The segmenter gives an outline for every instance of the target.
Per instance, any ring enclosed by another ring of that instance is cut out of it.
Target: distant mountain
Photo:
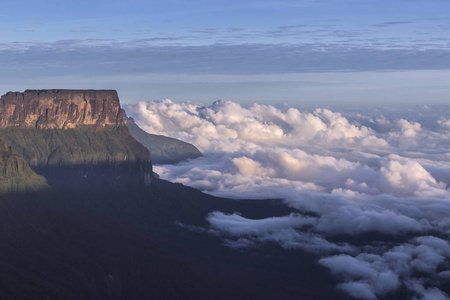
[[[124,121],[127,127],[134,138],[140,142],[150,150],[152,157],[152,164],[175,164],[187,159],[200,157],[202,154],[194,145],[172,138],[160,135],[150,134],[143,130],[137,125],[132,117],[127,117],[125,111],[123,111]]]
[[[0,135],[9,146],[22,156],[35,172],[46,177],[50,185],[63,187],[70,186],[85,187],[89,185],[105,185],[114,186],[118,184],[137,184],[149,182],[152,176],[152,170],[151,159],[149,150],[133,138],[124,123],[117,92],[113,90],[27,90],[23,92],[10,92],[0,98]]]

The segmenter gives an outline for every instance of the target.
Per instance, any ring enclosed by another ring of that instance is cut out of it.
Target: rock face
[[[138,185],[151,182],[152,176],[152,167],[150,153],[147,148],[133,138],[123,121],[123,117],[117,92],[112,90],[58,90],[27,90],[23,93],[15,92],[10,92],[0,97],[0,135],[8,146],[12,148],[36,173],[45,177],[51,186],[64,187],[76,186],[81,188],[89,186],[111,187],[121,185]]]
[[[52,90],[27,90],[23,93],[19,92],[9,92],[1,97],[0,102],[0,128],[14,127],[25,128],[50,129],[60,129],[77,128],[89,125],[94,126],[98,129],[108,127],[115,127],[123,125],[119,99],[116,91],[112,90],[62,90],[54,89]]]

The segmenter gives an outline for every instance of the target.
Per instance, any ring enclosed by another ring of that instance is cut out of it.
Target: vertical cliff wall
[[[78,128],[90,125],[99,128],[123,126],[123,121],[120,107],[120,103],[117,92],[113,90],[55,90],[27,90],[23,93],[19,92],[9,92],[1,97],[0,102],[0,128],[14,127],[25,128],[50,129],[59,129]]]
[[[75,186],[131,184],[136,184],[151,181],[152,168],[149,150],[133,138],[124,124],[119,98],[116,91],[110,90],[27,90],[23,92],[10,92],[0,97],[0,133],[6,144],[12,147],[17,154],[21,155],[37,174],[45,176],[51,186]]]

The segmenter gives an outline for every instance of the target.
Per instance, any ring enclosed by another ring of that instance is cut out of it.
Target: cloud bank
[[[281,109],[273,106],[256,104],[246,107],[230,101],[218,101],[206,106],[189,103],[175,103],[169,100],[164,100],[125,106],[127,112],[134,117],[139,125],[148,132],[167,135],[193,143],[204,153],[204,157],[174,165],[155,166],[155,170],[165,179],[186,184],[215,195],[237,198],[281,198],[299,213],[253,221],[237,214],[227,215],[221,212],[211,212],[207,219],[210,224],[209,231],[222,236],[227,246],[239,248],[256,247],[268,242],[275,243],[286,249],[299,249],[317,254],[319,263],[343,280],[337,288],[359,299],[376,299],[405,288],[412,299],[449,299],[442,287],[450,280],[450,247],[448,243],[450,228],[450,193],[447,189],[450,183],[450,130],[447,107],[418,107],[369,111],[337,112],[322,108],[307,111],[288,107]]]

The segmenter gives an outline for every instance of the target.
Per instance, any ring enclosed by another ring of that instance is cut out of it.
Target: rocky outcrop
[[[54,89],[50,90],[27,90],[24,92],[9,92],[1,97],[0,102],[0,128],[14,127],[25,128],[50,129],[59,129],[78,128],[86,126],[92,126],[98,129],[109,127],[117,127],[123,125],[119,99],[116,91],[112,90],[69,90]]]
[[[113,186],[124,185],[138,185],[151,182],[152,176],[152,167],[150,153],[147,148],[133,138],[124,123],[117,92],[112,90],[58,90],[27,90],[23,93],[15,92],[9,92],[1,97],[0,106],[0,135],[4,140],[16,153],[24,158],[26,162],[36,173],[45,177],[50,185],[61,187]]]
[[[200,157],[203,155],[194,145],[172,138],[160,135],[151,134],[146,132],[137,125],[132,117],[127,117],[125,111],[123,111],[124,121],[126,125],[133,137],[149,149],[152,155],[152,160],[153,164],[175,164],[185,160]]]

